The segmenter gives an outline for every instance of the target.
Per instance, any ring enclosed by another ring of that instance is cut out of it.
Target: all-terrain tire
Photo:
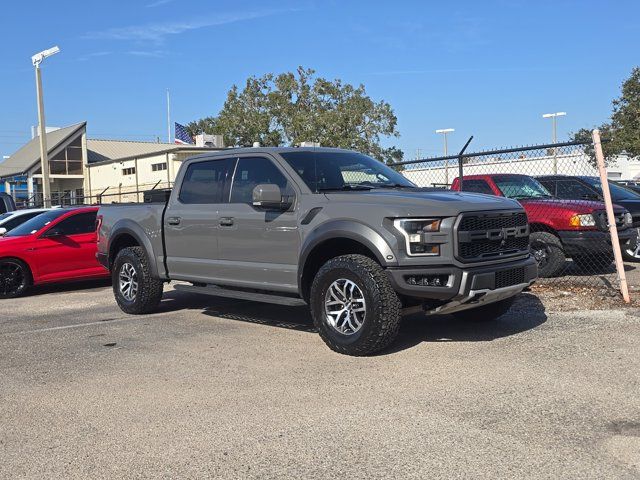
[[[530,238],[530,243],[532,252],[538,263],[538,275],[542,278],[547,278],[557,276],[565,268],[566,256],[562,244],[559,238],[553,234],[548,232],[541,231],[531,233]]]
[[[354,356],[370,355],[385,348],[394,341],[398,333],[401,317],[401,303],[381,266],[371,258],[356,254],[349,254],[330,259],[320,268],[313,282],[310,295],[311,311],[315,326],[324,342],[333,350],[339,353]],[[325,303],[330,287],[344,280],[355,283],[365,302],[365,313],[359,329],[353,333],[345,334],[338,331],[330,322],[325,310]]]
[[[452,315],[456,318],[464,321],[473,322],[489,322],[497,319],[509,311],[515,300],[515,296],[480,307],[453,313]]]
[[[605,271],[609,268],[614,261],[614,257],[613,253],[601,253],[595,254],[589,255],[576,255],[572,256],[572,259],[581,270],[586,273],[597,273]]]
[[[21,260],[13,258],[0,259],[0,299],[4,299],[15,298],[23,295],[28,290],[32,283],[32,276],[29,267]]]
[[[113,263],[112,270],[112,282],[114,294],[116,301],[121,310],[129,314],[142,314],[149,313],[155,310],[161,300],[163,291],[163,282],[152,276],[147,257],[144,251],[141,247],[128,247],[119,251]],[[124,265],[131,276],[135,276],[137,287],[134,296],[126,295],[121,282],[121,277]]]

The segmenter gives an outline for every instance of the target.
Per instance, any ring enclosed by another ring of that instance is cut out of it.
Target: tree
[[[610,158],[624,152],[632,156],[640,156],[640,68],[636,67],[632,71],[630,77],[622,84],[621,96],[612,102],[613,109],[610,121],[599,126],[602,138],[608,140],[602,144],[605,157]],[[591,142],[591,131],[587,129],[581,129],[573,134],[573,140]],[[588,147],[586,152],[593,156],[593,147]]]
[[[397,128],[397,119],[390,105],[384,101],[375,102],[367,94],[363,85],[355,87],[338,79],[332,81],[315,76],[315,70],[299,67],[297,71],[278,74],[267,74],[260,77],[250,77],[241,91],[235,84],[230,90],[221,111],[214,117],[208,117],[188,123],[187,128],[192,136],[201,133],[222,134],[227,145],[250,146],[256,141],[265,146],[292,146],[304,141],[318,142],[322,145],[358,150],[388,163],[402,160],[403,152],[395,146],[383,147],[380,140],[385,137],[400,137]]]

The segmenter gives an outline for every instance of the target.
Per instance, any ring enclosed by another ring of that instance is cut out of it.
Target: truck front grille
[[[593,213],[597,228],[602,231],[609,231],[608,223],[608,219],[606,211],[597,211]],[[616,220],[616,225],[619,231],[627,228],[624,224],[624,212],[614,212],[614,216]],[[634,218],[634,225],[635,227],[636,220],[640,220],[640,218]]]
[[[520,255],[529,251],[529,228],[526,213],[519,211],[517,212],[476,212],[463,214],[457,228],[458,247],[457,256],[462,262],[473,262]]]

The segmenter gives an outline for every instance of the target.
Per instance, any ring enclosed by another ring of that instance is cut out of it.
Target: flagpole
[[[167,99],[167,143],[171,143],[171,133],[170,112],[170,92],[168,88],[166,89]]]

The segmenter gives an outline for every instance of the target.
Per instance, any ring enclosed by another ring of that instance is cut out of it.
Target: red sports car
[[[109,273],[96,259],[96,219],[98,207],[80,207],[76,208],[50,210],[31,219],[12,230],[0,239],[0,298],[10,298],[20,296],[32,285],[92,278],[108,277]]]

